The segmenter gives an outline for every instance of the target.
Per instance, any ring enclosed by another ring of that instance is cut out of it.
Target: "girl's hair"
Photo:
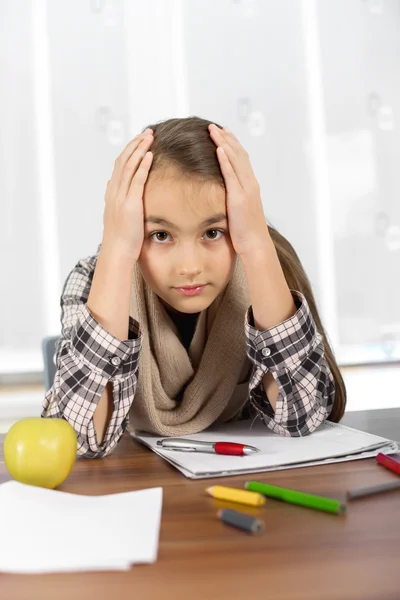
[[[194,116],[186,118],[175,118],[147,126],[154,130],[154,139],[151,149],[153,156],[153,160],[150,172],[162,176],[169,167],[173,166],[183,178],[196,179],[201,182],[214,182],[225,188],[224,181],[216,154],[216,147],[209,134],[208,125],[213,122]],[[318,330],[322,337],[327,361],[335,382],[335,400],[329,417],[331,421],[338,422],[343,416],[346,404],[346,391],[343,379],[340,372],[320,319],[310,282],[292,245],[272,226],[268,225],[269,231],[277,252],[278,257],[289,288],[301,292],[306,298]]]

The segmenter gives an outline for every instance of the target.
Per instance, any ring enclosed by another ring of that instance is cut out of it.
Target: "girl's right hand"
[[[144,224],[143,195],[144,187],[153,159],[153,154],[148,151],[153,141],[153,133],[151,129],[147,129],[144,133],[137,135],[126,147],[116,160],[111,178],[107,185],[105,201],[103,238],[102,243],[102,250],[108,252],[114,252],[125,257],[134,263],[140,255],[144,238]]]

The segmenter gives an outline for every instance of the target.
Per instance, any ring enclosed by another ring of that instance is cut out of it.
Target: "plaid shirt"
[[[42,418],[50,404],[54,400],[47,416],[63,418],[73,426],[78,438],[78,454],[92,458],[106,456],[113,451],[127,426],[131,407],[138,381],[138,365],[142,339],[139,323],[130,317],[128,340],[121,341],[106,331],[89,312],[86,305],[99,252],[95,256],[79,261],[66,280],[61,297],[61,318],[62,334],[57,346],[57,370],[52,388],[46,393],[43,403]],[[304,296],[297,292],[292,292],[297,309],[295,315],[282,323],[265,331],[259,331],[253,325],[251,306],[244,317],[244,333],[246,337],[247,355],[253,366],[249,387],[248,407],[253,407],[262,418],[269,429],[281,435],[294,436],[307,435],[317,428],[329,415],[333,405],[335,390],[334,381],[324,355],[323,342],[318,332]],[[98,445],[93,418],[93,414],[108,382],[112,384],[114,409],[102,443]],[[264,391],[262,380],[266,372],[271,372],[280,390],[274,412]]]

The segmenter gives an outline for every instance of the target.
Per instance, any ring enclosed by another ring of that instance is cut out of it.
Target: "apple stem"
[[[54,396],[52,401],[49,405],[45,413],[44,418],[47,418],[48,413],[50,409],[54,403],[57,399],[56,396]]]

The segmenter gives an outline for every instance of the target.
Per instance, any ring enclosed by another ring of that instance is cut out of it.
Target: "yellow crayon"
[[[265,504],[265,497],[259,493],[245,490],[221,486],[213,486],[205,490],[216,499],[235,502],[249,505],[254,506],[260,506]]]

